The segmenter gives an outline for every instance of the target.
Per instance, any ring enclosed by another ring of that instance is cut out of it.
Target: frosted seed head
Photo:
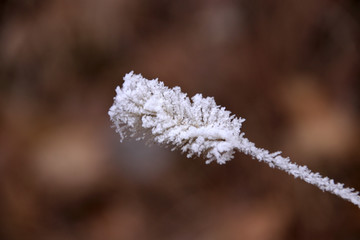
[[[110,108],[108,113],[113,124],[120,136],[121,140],[128,135],[135,137],[137,140],[145,138],[157,143],[170,146],[173,149],[178,149],[185,153],[187,157],[200,156],[205,158],[207,163],[214,161],[222,164],[231,159],[239,141],[241,125],[244,119],[236,117],[224,108],[217,105],[213,97],[208,97],[204,98],[201,94],[196,94],[190,99],[186,93],[181,92],[180,87],[169,88],[157,79],[149,80],[131,72],[125,75],[122,87],[117,87],[113,105]]]

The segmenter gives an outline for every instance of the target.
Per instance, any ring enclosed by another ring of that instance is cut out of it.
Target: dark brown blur
[[[178,85],[191,96],[198,92],[215,97],[217,103],[246,119],[243,130],[251,141],[271,151],[281,150],[295,162],[306,165],[311,169],[360,190],[360,2],[353,0],[271,0],[189,0],[177,1],[155,0],[1,0],[0,8],[0,240],[130,240],[134,239],[175,240],[307,240],[360,239],[360,209],[350,203],[239,153],[227,165],[205,164],[203,159],[187,159],[178,152],[130,140],[121,143],[110,122],[107,112],[113,101],[115,87],[122,84],[122,77],[132,70],[150,79],[157,77],[171,87]]]

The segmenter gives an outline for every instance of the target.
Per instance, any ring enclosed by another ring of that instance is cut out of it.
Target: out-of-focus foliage
[[[150,78],[158,77],[169,86],[179,85],[191,95],[200,92],[207,96],[214,96],[218,104],[225,106],[232,112],[247,119],[242,128],[249,139],[270,150],[282,149],[294,161],[360,190],[360,103],[359,42],[360,6],[357,1],[306,0],[302,1],[288,0],[198,1],[92,0],[6,0],[0,2],[0,238],[7,240],[20,239],[223,239],[360,239],[360,212],[355,206],[257,162],[241,154],[224,166],[206,165],[201,161],[188,159],[156,147],[148,148],[141,143],[127,142],[120,144],[106,113],[113,102],[115,86],[120,85],[124,74],[132,70]]]

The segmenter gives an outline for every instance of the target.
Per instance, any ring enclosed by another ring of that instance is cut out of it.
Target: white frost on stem
[[[186,93],[181,92],[180,87],[169,88],[156,79],[148,80],[131,72],[125,75],[122,88],[117,87],[114,102],[109,111],[110,118],[120,136],[121,141],[128,135],[139,140],[145,138],[153,142],[170,147],[174,150],[181,150],[189,158],[196,156],[205,158],[207,164],[213,161],[222,164],[232,159],[236,150],[251,156],[261,162],[265,162],[271,167],[277,168],[318,187],[323,191],[327,191],[351,202],[360,208],[360,198],[357,192],[352,188],[345,188],[343,184],[337,183],[327,177],[323,177],[318,173],[313,173],[305,166],[300,166],[291,162],[289,158],[280,157],[281,152],[270,153],[264,149],[258,148],[244,136],[240,129],[245,119],[238,118],[223,107],[216,105],[214,98],[210,97],[203,98],[201,94],[197,94],[190,99]]]

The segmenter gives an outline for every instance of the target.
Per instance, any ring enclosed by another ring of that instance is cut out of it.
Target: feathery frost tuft
[[[122,88],[117,87],[114,105],[109,109],[109,114],[116,127],[117,131],[123,139],[126,135],[135,136],[139,139],[146,138],[163,145],[171,146],[174,149],[179,149],[189,157],[197,156],[201,156],[207,159],[207,163],[216,160],[220,165],[233,158],[234,150],[238,142],[240,135],[240,129],[244,119],[237,118],[224,108],[217,105],[212,97],[203,98],[201,94],[197,94],[190,99],[186,93],[182,93],[180,87],[170,89],[156,79],[154,80],[148,80],[139,75],[135,75],[131,72],[124,77],[124,83]]]
[[[177,87],[170,89],[157,79],[148,80],[131,72],[125,75],[122,88],[117,87],[114,102],[108,113],[122,141],[127,136],[134,137],[138,140],[145,139],[162,145],[169,146],[174,150],[181,150],[189,158],[196,156],[205,158],[207,163],[215,161],[221,165],[232,159],[236,150],[249,155],[261,162],[265,162],[271,167],[275,167],[318,187],[322,190],[330,192],[343,198],[360,207],[360,198],[357,192],[351,188],[344,188],[343,184],[337,183],[327,177],[323,177],[318,173],[313,173],[305,166],[300,166],[281,156],[281,152],[270,153],[264,149],[256,147],[254,143],[249,141],[240,130],[245,119],[237,117],[223,107],[217,105],[213,97],[204,98],[201,94],[197,94],[190,98]]]

